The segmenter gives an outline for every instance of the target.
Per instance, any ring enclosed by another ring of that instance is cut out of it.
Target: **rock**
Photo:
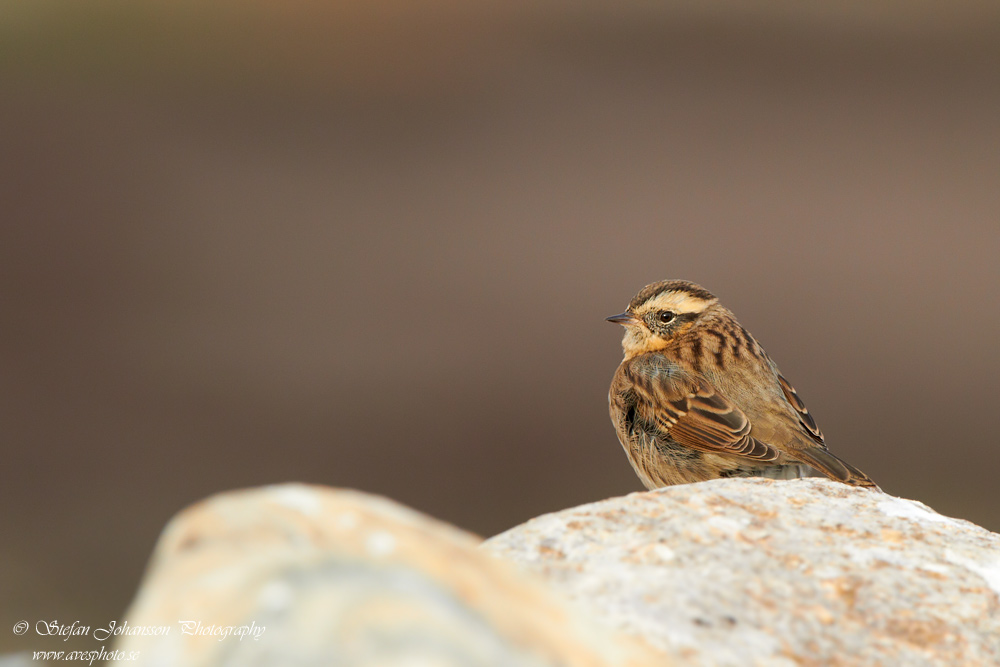
[[[974,524],[941,516],[920,503],[813,478],[793,481],[734,479],[671,487],[591,504],[539,517],[487,541],[482,548],[539,574],[612,626],[644,639],[669,654],[699,665],[1000,665],[1000,537]]]
[[[653,664],[655,653],[632,639],[617,637],[564,603],[533,578],[477,549],[480,539],[387,500],[361,493],[300,485],[285,485],[221,494],[184,511],[166,526],[139,592],[122,625],[129,631],[116,638],[120,666],[237,666],[438,667],[519,665],[532,666],[577,665],[600,667]]]
[[[30,667],[36,664],[31,653],[18,653],[16,654],[4,654],[0,655],[0,667]]]

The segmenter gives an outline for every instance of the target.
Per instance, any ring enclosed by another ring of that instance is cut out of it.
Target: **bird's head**
[[[705,312],[718,303],[718,299],[707,290],[692,282],[680,280],[667,280],[647,285],[633,298],[625,312],[608,318],[607,321],[621,324],[625,329],[622,345],[626,357],[665,348],[680,335],[690,329]]]

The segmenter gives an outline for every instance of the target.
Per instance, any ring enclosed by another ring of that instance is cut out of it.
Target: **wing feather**
[[[762,462],[776,461],[781,454],[777,449],[750,436],[751,423],[744,413],[703,378],[687,372],[660,355],[638,355],[625,369],[635,389],[647,419],[651,418],[665,434],[678,443],[703,452],[735,455]]]
[[[777,372],[777,377],[782,390],[786,399],[796,412],[800,423],[807,433],[818,443],[822,445],[824,442],[824,438],[814,419],[799,396],[794,388],[783,375]]]
[[[773,462],[782,457],[782,452],[774,446],[751,437],[751,423],[746,414],[702,376],[688,371],[659,353],[641,354],[624,363],[621,368],[636,397],[635,408],[645,421],[654,424],[664,437],[697,451],[737,456],[757,462]],[[878,488],[868,476],[828,451],[823,442],[823,437],[814,420],[793,388],[784,377],[778,374],[778,380],[787,401],[794,410],[805,435],[816,444],[804,440],[797,446],[787,446],[784,453],[786,465],[789,459],[811,466],[832,479],[856,486]]]

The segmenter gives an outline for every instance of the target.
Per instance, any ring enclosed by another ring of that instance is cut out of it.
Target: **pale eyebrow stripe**
[[[714,300],[710,301],[681,292],[667,292],[656,296],[648,302],[649,308],[664,309],[668,309],[676,313],[696,313],[705,310]]]

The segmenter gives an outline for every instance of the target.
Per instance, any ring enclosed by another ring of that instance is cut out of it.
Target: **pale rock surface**
[[[0,667],[32,667],[38,663],[33,662],[32,653],[19,653],[15,654],[4,654],[0,655]]]
[[[220,494],[180,513],[164,530],[140,590],[125,620],[132,630],[155,626],[170,627],[165,636],[121,635],[113,647],[123,652],[119,667],[300,666],[372,667],[614,666],[659,664],[655,652],[633,639],[617,636],[564,603],[534,578],[476,548],[480,539],[382,498],[361,493],[300,485],[286,485]],[[229,636],[182,634],[179,623],[185,620],[218,627],[247,628]]]
[[[672,487],[594,503],[539,517],[489,540],[481,548],[538,573],[611,626],[630,633],[693,665],[863,665],[908,666],[1000,665],[1000,537],[974,524],[941,516],[920,503],[815,478],[791,481],[731,479]]]

